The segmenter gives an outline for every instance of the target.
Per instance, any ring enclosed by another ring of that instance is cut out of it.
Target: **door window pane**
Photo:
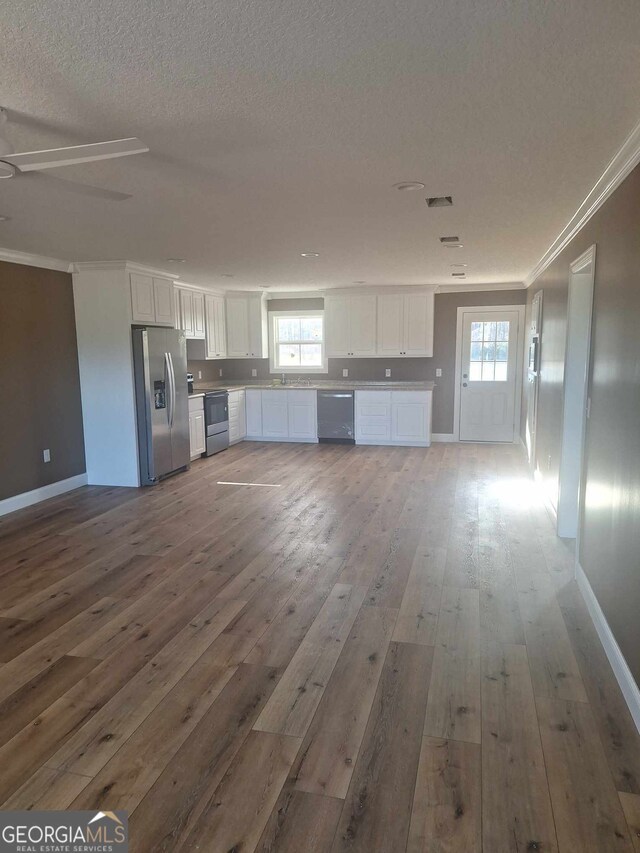
[[[498,342],[496,345],[496,361],[500,361],[505,362],[508,360],[508,342]]]
[[[471,346],[471,356],[470,354],[471,361],[482,361],[482,343],[478,341],[479,342],[472,341]]]
[[[483,345],[483,356],[482,360],[486,362],[495,361],[496,346],[495,342],[485,342]]]
[[[507,381],[507,362],[496,362],[495,367],[495,381]]]
[[[472,362],[470,365],[470,370],[469,377],[471,381],[482,381],[482,364],[479,362]]]
[[[495,377],[495,366],[493,362],[486,362],[482,364],[482,381],[493,381]]]
[[[482,332],[483,324],[479,322],[472,322],[471,327],[471,340],[476,341],[482,341]]]
[[[497,323],[497,335],[496,339],[499,341],[509,341],[509,321],[501,321]]]
[[[485,341],[496,341],[496,322],[486,322],[482,325],[484,326],[483,337]]]

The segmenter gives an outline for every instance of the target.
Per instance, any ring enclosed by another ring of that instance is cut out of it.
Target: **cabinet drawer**
[[[373,417],[359,417],[357,421],[357,438],[362,439],[373,439],[390,440],[391,436],[391,426],[388,414],[385,418]]]
[[[202,411],[204,407],[204,398],[200,396],[196,397],[190,397],[188,401],[188,409],[190,413],[193,412]]]
[[[392,391],[392,400],[393,404],[400,403],[426,403],[428,392],[424,391]]]
[[[359,390],[356,393],[356,400],[358,404],[363,403],[380,403],[391,404],[391,391]]]

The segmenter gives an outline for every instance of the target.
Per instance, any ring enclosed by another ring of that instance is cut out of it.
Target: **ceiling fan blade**
[[[71,180],[48,174],[41,174],[37,172],[32,173],[21,176],[20,180],[26,180],[33,181],[34,179],[39,182],[46,181],[50,183],[54,188],[82,195],[116,201],[124,201],[132,197],[130,194],[76,182]]]
[[[27,172],[97,161],[148,152],[149,148],[137,138],[124,139],[41,151],[17,153],[3,156],[3,160],[15,166],[22,172]]]

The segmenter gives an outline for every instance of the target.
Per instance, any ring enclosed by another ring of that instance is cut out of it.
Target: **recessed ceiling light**
[[[308,258],[319,257],[319,253],[317,252],[302,252],[300,253],[301,257]]]
[[[421,190],[425,188],[425,184],[420,182],[414,181],[407,181],[394,184],[393,187],[401,191],[410,191]]]
[[[168,260],[166,261],[173,263],[185,263],[187,259],[183,258],[177,258],[171,257],[166,259]]]
[[[10,221],[11,219],[11,217],[4,215],[0,215],[0,221]]]
[[[221,277],[229,278],[233,278],[235,276],[232,274],[221,274]]]
[[[430,197],[426,198],[426,202],[429,208],[438,207],[445,207],[452,206],[453,204],[452,196],[444,196],[440,197]]]
[[[442,248],[453,249],[460,249],[464,247],[462,243],[444,243]]]
[[[465,263],[455,263],[450,265],[451,267],[455,267],[459,268],[460,267],[465,267],[465,269],[468,265]]]

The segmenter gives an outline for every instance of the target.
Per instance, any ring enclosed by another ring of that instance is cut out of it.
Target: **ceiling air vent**
[[[452,196],[443,196],[439,197],[430,197],[426,198],[426,202],[429,208],[441,207],[445,207],[452,206],[453,204]]]
[[[450,274],[453,275],[451,276],[460,278],[466,276],[466,273],[462,272],[455,272]]]
[[[439,238],[441,243],[446,244],[450,244],[457,243],[461,242],[458,236],[445,236]]]

